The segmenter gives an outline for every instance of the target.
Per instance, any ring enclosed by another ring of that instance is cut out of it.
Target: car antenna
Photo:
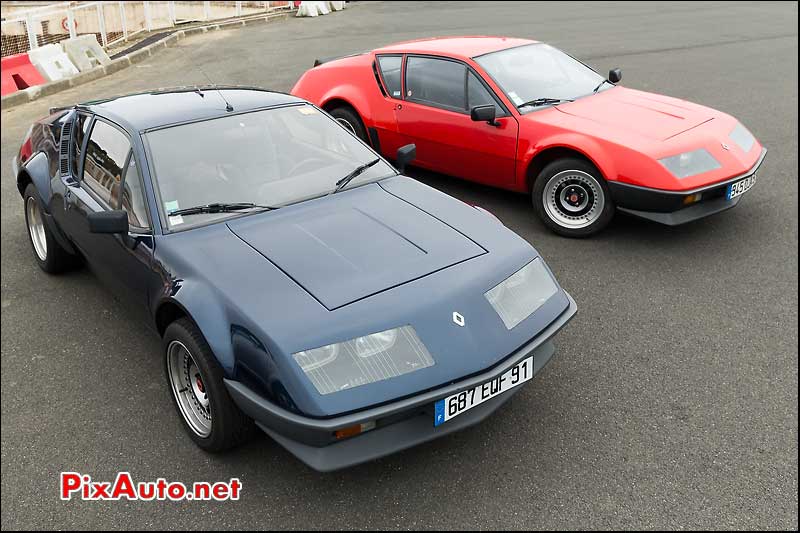
[[[224,96],[221,91],[218,87],[210,78],[200,65],[195,63],[191,61],[186,53],[179,47],[177,47],[181,52],[186,60],[188,60],[192,65],[195,68],[205,77],[211,87],[216,90],[221,99],[225,102],[226,106],[226,111],[229,112],[235,111],[233,107]],[[200,96],[204,98],[204,95],[200,89],[195,85],[195,90]]]

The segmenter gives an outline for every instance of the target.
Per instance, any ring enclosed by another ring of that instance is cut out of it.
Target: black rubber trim
[[[368,127],[368,134],[371,146],[376,152],[381,153],[379,136],[378,135],[377,129],[373,127]]]
[[[620,207],[616,208],[621,212],[670,226],[676,226],[700,219],[727,210],[736,206],[742,197],[740,196],[728,201],[723,197],[712,200],[700,202],[672,212],[664,212],[644,211]]]

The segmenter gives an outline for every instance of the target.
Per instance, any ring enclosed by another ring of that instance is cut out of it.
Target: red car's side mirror
[[[493,126],[500,126],[500,123],[496,121],[496,107],[492,104],[476,106],[471,109],[471,120],[478,122],[486,122]]]

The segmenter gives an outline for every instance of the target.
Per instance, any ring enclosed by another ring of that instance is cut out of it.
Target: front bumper
[[[354,413],[327,419],[309,418],[284,410],[256,393],[240,382],[226,379],[225,384],[232,398],[239,408],[254,420],[259,427],[303,462],[318,471],[331,471],[370,461],[403,450],[479,423],[511,398],[522,387],[517,387],[479,405],[438,427],[434,427],[434,403],[441,398],[475,387],[501,374],[530,355],[534,356],[534,377],[548,363],[555,351],[551,338],[570,321],[578,309],[575,301],[568,295],[569,307],[552,323],[535,338],[494,367],[480,374],[415,396]],[[375,429],[351,438],[339,441],[332,440],[335,431],[366,422],[376,422]]]
[[[724,181],[695,189],[683,191],[668,191],[609,181],[608,184],[612,198],[618,210],[622,212],[671,226],[683,224],[727,210],[737,205],[742,196],[729,200],[725,198],[727,187],[732,183],[755,174],[764,160],[767,151],[764,147],[754,166],[744,173]],[[703,195],[701,200],[688,206],[683,203],[685,197],[699,193]]]

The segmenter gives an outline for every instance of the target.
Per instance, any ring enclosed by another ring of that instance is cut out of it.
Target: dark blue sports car
[[[190,87],[99,100],[56,111],[33,125],[14,164],[34,256],[42,270],[55,274],[83,261],[162,336],[167,386],[189,435],[203,450],[222,451],[244,441],[256,425],[316,470],[331,470],[374,459],[475,424],[493,412],[542,369],[554,353],[552,338],[575,314],[577,307],[533,248],[490,214],[406,177],[319,108],[289,95],[248,88]],[[397,152],[400,169],[414,157],[411,144]]]

